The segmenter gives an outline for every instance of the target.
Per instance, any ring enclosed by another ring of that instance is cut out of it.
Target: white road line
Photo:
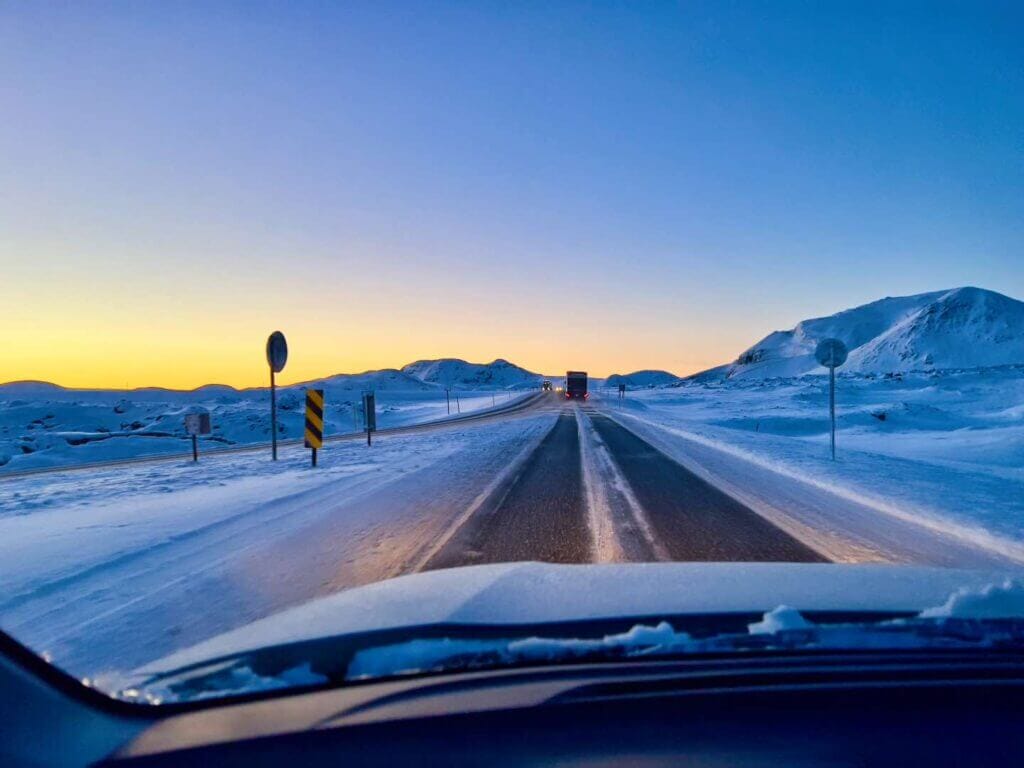
[[[649,546],[652,553],[657,560],[670,561],[672,557],[657,538],[642,506],[636,497],[628,481],[603,442],[598,437],[589,416],[585,413],[581,416],[586,422],[586,426],[581,425],[581,453],[585,441],[591,466],[591,477],[597,476],[603,478],[598,484],[591,481],[591,485],[597,487],[606,483],[616,490],[625,502],[636,526]],[[609,524],[613,528],[612,533],[622,561],[628,561],[614,531],[614,525],[611,516],[606,492],[602,486],[600,492]]]
[[[589,421],[578,406],[574,409],[577,425],[585,503],[587,508],[588,525],[592,539],[592,560],[596,563],[627,562],[627,558],[617,537],[610,507],[604,485],[599,478],[599,473],[594,465],[595,457],[589,427]]]
[[[839,531],[816,528],[797,520],[787,512],[757,494],[747,492],[723,476],[711,471],[695,458],[673,450],[672,445],[657,438],[657,431],[680,436],[699,444],[698,435],[691,436],[680,430],[629,414],[609,412],[608,417],[657,449],[688,471],[760,516],[790,536],[829,560],[837,563],[902,562],[882,550],[853,541]],[[765,470],[786,476],[782,469],[765,466]],[[706,447],[728,454],[724,449],[708,442]],[[649,427],[642,435],[635,428],[636,424]],[[624,420],[632,420],[634,428],[626,425]],[[807,482],[801,478],[793,476],[794,481]]]

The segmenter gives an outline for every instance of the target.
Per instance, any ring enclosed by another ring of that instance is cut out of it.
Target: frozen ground
[[[597,401],[681,462],[698,465],[709,478],[805,540],[812,537],[837,560],[943,560],[936,552],[925,552],[915,529],[1013,562],[1024,562],[1024,366],[1006,366],[997,368],[884,376],[840,376],[838,384],[838,461],[828,460],[827,377],[699,382],[630,392],[621,403],[611,391],[598,392]],[[970,565],[958,556],[949,564]]]
[[[668,559],[651,521],[614,453],[594,430],[595,411],[608,413],[656,447],[828,558],[839,562],[889,562],[988,568],[1024,563],[1024,369],[1006,368],[897,376],[843,376],[839,383],[839,456],[834,464],[827,457],[827,379],[816,375],[792,379],[695,382],[631,391],[623,402],[601,389],[584,408],[554,397],[535,410],[412,434],[380,436],[371,449],[359,441],[331,443],[322,453],[320,468],[309,469],[307,450],[285,446],[276,465],[263,452],[205,456],[198,465],[178,460],[0,479],[0,626],[75,673],[92,676],[103,669],[128,669],[310,599],[423,569],[485,501],[510,482],[562,413],[576,413],[587,536],[595,563]],[[539,497],[530,514],[551,514],[551,500]],[[476,400],[489,407],[491,393],[476,393]]]
[[[213,433],[200,439],[201,453],[228,447],[268,442],[271,438],[268,390],[236,390],[226,387],[205,387],[190,393],[154,389],[123,392],[92,390],[67,390],[42,383],[0,386],[0,474],[29,469],[64,466],[110,460],[190,452],[190,442],[184,430],[184,413],[194,407],[203,407],[211,411]],[[378,428],[386,428],[430,421],[451,415],[488,408],[516,395],[508,391],[456,391],[447,402],[444,390],[404,377],[396,382],[368,382],[377,385]],[[325,434],[329,436],[361,429],[361,381],[336,384],[319,383],[325,390]],[[281,388],[278,398],[279,440],[302,438],[304,418],[304,387]]]
[[[543,413],[442,430],[399,436],[381,436],[371,449],[359,442],[332,444],[322,452],[318,469],[308,467],[309,452],[297,446],[284,448],[277,465],[261,452],[210,457],[196,465],[183,461],[13,478],[0,482],[0,626],[74,673],[93,675],[114,660],[124,669],[312,597],[417,570],[447,533],[516,459],[533,448],[553,424],[554,415]]]

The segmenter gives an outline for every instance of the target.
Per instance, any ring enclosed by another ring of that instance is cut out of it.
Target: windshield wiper
[[[727,655],[740,653],[883,650],[961,650],[998,649],[1024,651],[1024,618],[984,619],[943,616],[900,618],[854,623],[814,623],[792,608],[781,606],[748,625],[746,631],[721,633],[700,638],[678,630],[665,620],[656,624],[638,624],[627,631],[598,638],[533,636],[496,638],[486,634],[413,638],[395,643],[356,648],[351,654],[331,654],[331,644],[305,656],[300,652],[281,653],[280,648],[250,652],[154,676],[116,688],[116,697],[142,703],[192,702],[222,697],[428,673],[451,673],[500,668],[627,660],[661,659],[695,655]]]
[[[1003,649],[1024,650],[1024,619],[909,618],[866,624],[813,624],[795,610],[781,605],[758,622],[749,625],[747,633],[731,633],[699,638],[676,630],[666,621],[654,626],[637,625],[627,632],[598,639],[532,637],[506,640],[420,639],[357,651],[348,667],[346,680],[361,680],[425,673],[452,672],[511,666],[670,657],[683,655],[802,650]]]

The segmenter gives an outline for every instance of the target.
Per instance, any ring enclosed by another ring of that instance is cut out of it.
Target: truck
[[[586,372],[576,371],[567,371],[565,393],[567,399],[573,399],[573,398],[586,400],[589,396],[588,389],[588,377]]]

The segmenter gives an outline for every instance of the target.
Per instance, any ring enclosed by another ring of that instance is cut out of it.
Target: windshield
[[[0,630],[62,671],[113,697],[150,704],[309,685],[347,685],[390,676],[686,654],[799,653],[836,647],[964,648],[1017,646],[1024,546],[1024,54],[1021,10],[1003,5],[821,8],[744,4],[388,4],[10,4],[0,9],[0,339]],[[937,609],[967,595],[991,597],[970,632]],[[747,630],[783,616],[796,635]]]

